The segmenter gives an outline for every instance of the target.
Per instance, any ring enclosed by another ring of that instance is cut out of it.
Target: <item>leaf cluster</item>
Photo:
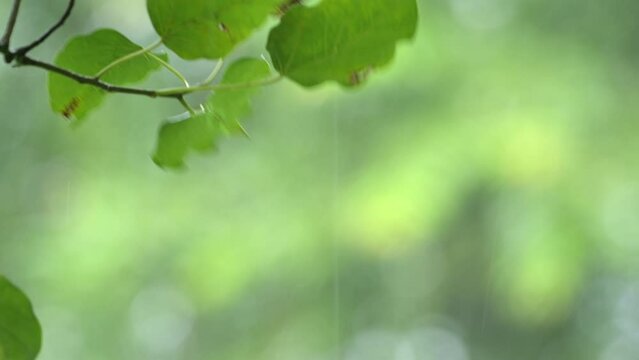
[[[148,15],[159,38],[155,43],[145,47],[136,44],[114,29],[102,29],[70,39],[51,64],[30,58],[27,53],[41,43],[65,22],[75,2],[71,0],[63,18],[37,41],[15,51],[9,50],[9,42],[21,0],[14,0],[16,14],[10,18],[11,29],[7,29],[0,50],[7,62],[20,66],[36,66],[49,71],[49,93],[52,109],[75,124],[81,123],[100,105],[109,92],[179,100],[186,110],[178,122],[168,121],[161,126],[157,148],[153,156],[155,163],[164,168],[181,168],[188,152],[213,150],[221,136],[245,132],[239,120],[250,113],[250,98],[255,88],[272,84],[284,78],[308,88],[328,82],[336,82],[348,88],[363,85],[369,74],[392,61],[397,43],[414,35],[417,23],[417,6],[415,0],[324,0],[316,5],[307,5],[299,0],[147,0]],[[231,58],[236,47],[250,37],[267,22],[268,18],[279,18],[277,25],[271,28],[266,47],[269,57],[244,58],[225,64],[224,59]],[[170,63],[166,52],[156,52],[161,45],[184,60],[205,59],[215,61],[211,75],[193,85]],[[179,87],[158,90],[130,87],[146,79],[148,75],[163,68],[174,74],[181,83]],[[190,105],[187,96],[196,92],[210,92],[205,104]],[[226,74],[218,81],[218,76],[223,70]]]

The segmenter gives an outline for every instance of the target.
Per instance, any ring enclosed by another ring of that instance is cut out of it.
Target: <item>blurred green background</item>
[[[639,359],[639,25],[637,0],[421,0],[421,26],[415,42],[401,44],[394,65],[377,73],[363,89],[345,91],[331,84],[308,92],[287,81],[265,90],[254,100],[254,114],[246,123],[252,139],[228,139],[214,156],[190,158],[190,170],[179,174],[159,170],[149,159],[162,118],[181,112],[178,103],[115,95],[81,127],[73,130],[49,110],[43,71],[0,67],[0,270],[29,293],[44,328],[43,360],[75,359],[384,360]],[[117,28],[139,44],[155,40],[142,0],[81,1],[66,27],[34,55],[50,60],[69,37],[105,26]],[[29,41],[55,21],[66,3],[61,1],[25,1],[14,43]],[[204,77],[213,65],[205,62],[185,63],[173,60],[193,80]],[[266,30],[237,53],[262,55]],[[146,85],[160,87],[177,85],[169,74],[157,74]],[[10,2],[2,1],[0,12],[5,17]]]

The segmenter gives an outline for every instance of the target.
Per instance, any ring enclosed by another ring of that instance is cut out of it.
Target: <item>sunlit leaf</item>
[[[18,288],[8,281],[5,277],[0,275],[0,360],[30,360],[35,359],[40,350],[41,344],[41,330],[40,325],[33,311],[32,306],[28,298]]]
[[[181,57],[187,59],[205,58],[214,59],[220,58],[228,54],[237,44],[245,39],[266,20],[269,14],[276,12],[283,0],[147,0],[148,11],[155,29],[162,38],[164,43]]]
[[[103,29],[88,35],[76,37],[70,41],[58,55],[55,61],[56,65],[60,66],[86,76],[93,76],[112,62],[124,56],[142,49],[117,31],[107,29]],[[81,120],[92,110],[100,105],[106,93],[102,90],[90,85],[82,85],[72,80],[51,72],[49,78],[49,93],[51,105],[54,111],[61,114],[67,118]],[[150,56],[144,55],[132,59],[113,68],[102,77],[105,82],[117,85],[130,84],[144,80],[150,72],[159,68],[160,64]],[[164,54],[162,60],[168,60]]]
[[[230,90],[218,91],[211,96],[207,103],[208,109],[216,114],[218,118],[229,132],[243,132],[240,119],[250,114],[251,110],[250,103],[250,97],[260,88],[257,86],[251,86]],[[225,85],[248,84],[254,83],[266,79],[270,76],[270,70],[268,64],[263,60],[246,58],[239,60],[232,64],[226,72],[221,84]]]
[[[268,48],[277,70],[287,77],[304,86],[312,86],[328,81],[336,81],[347,86],[359,85],[372,70],[388,63],[394,56],[396,44],[399,40],[412,38],[416,30],[417,20],[417,6],[415,0],[325,0],[315,7],[298,6],[291,9],[282,19],[280,25],[273,29],[269,37]]]

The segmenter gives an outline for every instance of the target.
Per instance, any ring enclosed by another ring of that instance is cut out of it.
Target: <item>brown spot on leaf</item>
[[[359,85],[363,83],[373,71],[373,67],[369,66],[365,68],[354,72],[350,74],[349,80],[349,84],[353,86]]]
[[[295,6],[300,5],[301,5],[302,1],[303,0],[289,0],[284,2],[278,7],[276,15],[278,16],[282,16],[286,14],[289,10]]]
[[[62,114],[65,118],[70,119],[78,108],[80,104],[80,99],[76,97],[73,97],[72,99],[62,112]]]

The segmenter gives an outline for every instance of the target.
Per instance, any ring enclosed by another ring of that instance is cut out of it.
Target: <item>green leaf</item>
[[[209,98],[206,105],[209,111],[213,112],[222,123],[228,132],[233,133],[243,133],[244,131],[240,123],[240,119],[251,113],[250,98],[255,92],[259,90],[259,87],[248,87],[232,90],[218,91]],[[268,65],[264,60],[245,58],[237,61],[230,66],[226,72],[221,84],[224,85],[247,84],[263,80],[268,79],[271,73]]]
[[[27,297],[15,286],[8,281],[5,277],[0,275],[0,360],[30,360],[35,359],[40,350],[41,344],[41,327],[33,311],[32,305]]]
[[[416,0],[324,0],[318,6],[312,7],[298,6],[291,9],[282,19],[281,23],[271,31],[267,47],[272,57],[276,69],[285,76],[304,86],[311,87],[327,81],[335,81],[347,86],[359,85],[371,71],[390,62],[393,58],[397,41],[414,37],[418,16]]]
[[[54,64],[86,76],[93,76],[117,59],[143,49],[116,31],[108,29],[103,29],[88,35],[77,37],[71,40],[57,56]],[[99,106],[105,97],[106,92],[90,85],[82,85],[72,80],[50,72],[49,79],[49,93],[51,105],[54,111],[61,114],[67,118],[81,120],[92,110]],[[161,65],[149,55],[142,55],[125,62],[113,68],[102,77],[103,81],[116,85],[126,85],[144,80],[151,71],[158,69]],[[167,60],[166,55],[162,55],[163,60]]]
[[[203,152],[215,150],[217,138],[222,134],[220,123],[211,112],[205,112],[190,116],[190,117],[184,120],[176,122],[166,122],[160,129],[158,144],[153,157],[153,161],[159,166],[165,168],[172,168],[179,169],[185,166],[184,160],[190,151]]]
[[[252,83],[267,79],[270,75],[269,65],[263,60],[248,58],[244,58],[236,61],[228,68],[220,85],[238,85],[238,88],[221,90],[211,95],[204,105],[203,112],[190,116],[183,120],[175,122],[166,122],[161,128],[158,143],[153,158],[158,167],[182,169],[185,165],[185,158],[191,151],[200,152],[207,152],[215,149],[219,138],[224,135],[245,132],[238,120],[251,113],[250,97],[258,90],[260,86],[250,86]]]
[[[165,44],[179,56],[185,59],[196,59],[200,58],[217,59],[225,56],[239,43],[244,40],[255,30],[264,23],[268,15],[275,12],[284,0],[147,0],[147,8],[153,25]]]

